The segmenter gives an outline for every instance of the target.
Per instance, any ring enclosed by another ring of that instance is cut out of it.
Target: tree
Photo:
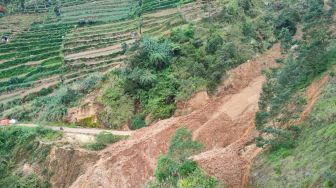
[[[200,152],[202,147],[201,144],[192,140],[192,134],[185,128],[177,129],[170,143],[167,154],[159,157],[157,166],[154,173],[155,176],[159,182],[170,181],[173,185],[177,183],[178,177],[187,176],[197,169],[197,164],[193,161],[188,160],[188,156],[189,157]]]
[[[219,47],[223,45],[224,41],[223,39],[219,34],[215,33],[216,34],[212,34],[208,39],[207,46],[206,45],[206,50],[209,54],[210,53],[214,54],[219,48]]]
[[[292,39],[292,35],[290,33],[288,28],[282,28],[281,32],[280,33],[281,50],[283,54],[284,53],[288,52],[289,48],[291,47]]]
[[[238,6],[242,8],[244,11],[245,12],[249,11],[253,6],[252,0],[238,0]]]

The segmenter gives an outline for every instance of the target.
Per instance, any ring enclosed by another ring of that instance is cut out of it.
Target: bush
[[[96,141],[97,143],[106,144],[111,144],[119,141],[124,138],[126,137],[122,136],[119,136],[111,134],[113,133],[103,131],[103,132],[100,133],[96,135]]]
[[[293,35],[296,33],[296,24],[300,19],[300,17],[296,11],[291,9],[285,9],[281,11],[279,16],[278,17],[275,21],[275,32],[279,39],[280,38],[280,34],[283,28],[284,29],[288,29],[288,30],[292,36]]]
[[[252,23],[245,21],[244,21],[241,26],[241,29],[244,36],[248,38],[255,37],[256,33],[255,35],[255,30],[252,24]]]
[[[62,121],[67,113],[67,109],[72,106],[83,96],[93,90],[96,86],[101,80],[101,76],[96,74],[90,75],[85,78],[84,79],[74,83],[69,86],[64,86],[55,91],[55,95],[46,96],[36,99],[33,103],[33,115],[38,117],[39,121]]]
[[[103,131],[96,135],[96,141],[92,143],[89,143],[82,146],[83,147],[90,150],[97,151],[104,149],[109,144],[111,144],[127,138],[127,136],[123,136],[113,135],[113,134],[109,132]]]
[[[220,47],[221,46],[222,46],[224,42],[223,38],[218,34],[216,33],[214,34],[213,34],[208,38],[206,48],[206,52],[210,54],[214,54]]]
[[[83,147],[89,150],[98,151],[103,149],[107,146],[104,144],[95,142],[93,143],[89,143],[84,145]]]
[[[173,136],[170,143],[167,154],[162,155],[158,158],[158,162],[154,174],[156,178],[156,182],[151,182],[148,187],[159,187],[163,186],[176,187],[214,187],[217,185],[217,181],[213,178],[207,176],[198,168],[197,163],[187,158],[199,152],[200,152],[202,145],[192,140],[192,135],[188,130],[184,128],[176,129],[176,132]]]
[[[280,33],[279,36],[281,43],[281,49],[282,53],[287,53],[291,46],[292,42],[292,37],[288,29],[287,28],[283,28]]]
[[[132,118],[130,128],[131,129],[133,130],[142,128],[146,126],[145,119],[144,115],[142,114],[137,114]]]
[[[48,141],[56,139],[60,136],[60,134],[52,130],[39,127],[34,128],[20,127],[15,126],[11,127],[0,128],[0,187],[43,187],[47,184],[44,182],[42,177],[37,177],[34,173],[27,176],[23,176],[19,173],[14,172],[16,169],[17,162],[20,162],[23,158],[28,163],[43,162],[49,153],[50,149],[50,146],[44,144],[40,144],[40,140],[48,140]]]

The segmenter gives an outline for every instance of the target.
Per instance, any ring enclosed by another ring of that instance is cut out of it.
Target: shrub
[[[103,149],[107,146],[104,144],[95,142],[93,143],[89,143],[84,145],[83,147],[89,150],[98,151]]]
[[[281,49],[282,53],[287,53],[291,46],[292,41],[292,37],[288,29],[287,28],[283,28],[280,33],[279,35],[281,43]]]
[[[252,24],[252,23],[245,21],[244,20],[241,26],[241,29],[244,36],[248,38],[253,37],[255,37],[255,30]]]
[[[109,132],[103,131],[96,135],[96,141],[92,143],[89,143],[82,146],[85,148],[91,150],[98,151],[103,149],[109,144],[111,144],[119,141],[123,139],[127,138],[127,136],[123,136],[113,135],[113,134]]]
[[[49,153],[50,147],[39,142],[40,139],[54,140],[60,136],[60,134],[52,130],[39,127],[34,128],[20,127],[14,126],[16,127],[8,127],[0,129],[0,187],[41,187],[45,186],[45,183],[41,177],[37,177],[34,173],[26,176],[21,176],[21,174],[15,172],[15,167],[20,160],[25,159],[27,163],[43,162]]]
[[[281,11],[278,17],[275,21],[275,30],[276,36],[278,36],[279,37],[281,32],[283,28],[288,29],[288,30],[292,36],[293,35],[296,33],[296,24],[300,19],[300,18],[296,11],[291,9],[285,9]]]
[[[94,89],[96,85],[100,82],[101,76],[96,74],[88,76],[82,80],[76,82],[69,86],[64,86],[55,91],[55,95],[46,96],[36,99],[33,103],[33,109],[34,116],[37,116],[40,121],[62,121],[67,113],[67,109],[75,104],[77,100],[81,97]]]
[[[144,115],[142,114],[137,114],[132,118],[130,128],[133,130],[142,128],[146,126],[145,119]]]
[[[103,132],[100,133],[96,135],[96,141],[97,143],[106,144],[111,144],[117,142],[122,139],[126,137],[122,136],[113,135],[112,133],[111,133],[103,131]]]
[[[168,151],[165,155],[161,155],[158,159],[157,166],[155,170],[154,175],[156,177],[156,181],[149,184],[149,187],[159,187],[163,186],[176,187],[216,187],[217,181],[213,178],[205,175],[198,167],[196,162],[187,158],[199,152],[200,152],[202,145],[192,140],[192,135],[186,128],[181,128],[177,129],[171,140]]]
[[[219,47],[223,45],[224,42],[222,37],[218,34],[217,33],[213,34],[208,38],[206,48],[206,52],[211,53],[209,54],[214,54],[219,48]]]

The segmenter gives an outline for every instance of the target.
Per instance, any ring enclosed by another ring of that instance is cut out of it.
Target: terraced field
[[[38,97],[51,94],[61,85],[83,78],[90,73],[99,72],[105,73],[114,68],[119,67],[128,56],[125,52],[126,48],[130,48],[141,35],[159,36],[167,34],[172,28],[184,25],[191,21],[196,19],[197,15],[203,14],[200,7],[203,3],[187,1],[185,5],[176,0],[166,0],[144,1],[142,7],[143,15],[139,18],[133,15],[139,3],[134,0],[125,1],[117,0],[107,0],[95,1],[78,0],[74,1],[59,1],[61,16],[56,16],[54,12],[55,2],[51,3],[50,7],[46,6],[48,13],[28,14],[30,19],[45,14],[44,21],[36,20],[23,31],[7,28],[2,29],[1,34],[10,33],[16,31],[15,35],[11,35],[12,39],[7,43],[0,43],[0,116],[10,116],[17,106],[28,106],[31,101]],[[0,19],[1,25],[8,20]]]

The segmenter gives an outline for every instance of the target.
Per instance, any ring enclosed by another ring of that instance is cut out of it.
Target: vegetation
[[[106,91],[103,96],[107,96],[113,93],[114,99],[109,101],[109,106],[120,106],[120,100],[124,100],[125,96],[133,101],[135,107],[134,111],[129,108],[123,111],[123,119],[122,123],[126,123],[129,119],[124,114],[133,114],[132,122],[139,119],[137,114],[149,115],[151,121],[158,119],[167,118],[171,116],[175,109],[176,101],[188,99],[195,92],[202,89],[207,89],[211,93],[215,93],[216,87],[222,80],[222,78],[226,71],[242,63],[252,55],[245,51],[250,47],[245,47],[253,38],[241,40],[234,37],[223,37],[219,32],[222,26],[218,26],[215,31],[212,29],[205,32],[206,38],[201,38],[194,25],[188,25],[184,27],[179,27],[172,30],[170,36],[159,37],[158,39],[145,36],[136,44],[136,51],[132,50],[127,52],[133,56],[126,62],[126,66],[123,70],[114,72],[113,77],[117,81],[111,89]],[[109,116],[112,121],[100,116],[105,125],[113,124],[121,115],[115,112]],[[143,123],[135,127],[143,127]],[[221,15],[216,19],[222,19]],[[253,47],[251,47],[250,51],[254,51]],[[244,17],[236,19],[247,19]],[[131,129],[135,128],[133,123]],[[232,34],[231,31],[227,34]]]
[[[96,151],[104,149],[108,144],[111,144],[127,138],[127,136],[125,136],[113,135],[112,133],[103,131],[103,132],[100,133],[96,135],[95,142],[91,143],[89,143],[82,146],[87,149]]]
[[[24,107],[20,108],[16,111],[9,112],[6,116],[22,120],[28,120],[32,118],[36,118],[40,121],[46,121],[53,122],[62,121],[65,117],[67,113],[68,108],[75,105],[81,97],[90,92],[97,86],[101,79],[101,75],[97,74],[93,74],[88,76],[84,79],[80,81],[76,82],[71,85],[61,87],[55,91],[54,95],[41,96],[33,100],[30,106],[26,108]],[[44,94],[48,94],[49,92],[45,90],[41,90],[40,95]]]
[[[216,187],[220,185],[218,181],[213,178],[208,176],[198,167],[196,162],[188,159],[189,157],[198,153],[201,151],[202,145],[199,143],[192,140],[192,134],[188,130],[184,128],[179,128],[176,132],[172,138],[167,152],[165,155],[161,155],[158,159],[158,163],[154,173],[155,181],[148,183],[147,187],[208,187],[206,188]]]
[[[313,0],[308,2],[298,1],[294,4],[291,3],[287,5],[293,7],[292,12],[304,5],[305,9],[300,9],[299,15],[289,13],[285,5],[280,12],[287,12],[285,22],[283,18],[284,14],[279,15],[280,25],[288,25],[279,30],[278,36],[281,42],[282,51],[289,54],[280,69],[265,72],[267,79],[263,87],[263,91],[259,103],[259,111],[256,115],[256,125],[262,134],[256,140],[257,146],[266,148],[265,152],[258,157],[251,172],[252,176],[251,187],[272,187],[276,186],[289,187],[335,187],[335,155],[334,151],[335,131],[335,75],[336,51],[334,38],[329,29],[332,24],[331,16],[334,11],[333,7],[328,12],[324,10],[322,2]],[[328,69],[330,79],[309,116],[304,122],[297,121],[307,102],[303,96],[308,86],[314,81],[328,75]],[[303,26],[304,35],[299,41],[293,41],[290,35],[294,30],[293,23],[300,21]],[[297,44],[294,49],[289,50],[293,44]],[[293,124],[288,122],[298,122]]]
[[[316,78],[335,62],[335,42],[331,40],[331,36],[328,30],[331,17],[321,11],[323,5],[315,1],[309,1],[307,9],[303,15],[304,35],[302,40],[298,42],[299,47],[295,53],[289,55],[281,69],[277,70],[273,70],[266,73],[267,80],[263,87],[263,92],[260,99],[259,104],[260,111],[256,115],[256,127],[265,134],[257,139],[258,146],[270,145],[272,150],[277,150],[281,148],[290,148],[295,147],[294,140],[298,133],[298,128],[294,125],[284,128],[279,128],[291,119],[295,119],[305,101],[297,98],[304,89]],[[287,29],[282,29],[281,32],[283,50],[287,51],[290,46],[290,37]],[[289,106],[295,106],[295,110],[288,110]],[[269,139],[265,139],[266,135],[272,135]]]
[[[126,1],[121,3],[115,0],[105,0],[97,2],[92,9],[92,2],[82,1],[67,1],[59,3],[53,2],[44,8],[49,10],[45,19],[31,24],[26,32],[18,33],[8,44],[0,44],[0,60],[3,61],[0,66],[0,92],[5,95],[0,100],[0,113],[2,117],[9,116],[28,121],[34,120],[61,121],[67,112],[67,108],[74,105],[78,99],[87,93],[82,93],[72,96],[71,83],[75,80],[82,79],[89,74],[99,72],[105,73],[122,63],[126,64],[125,69],[108,74],[107,79],[103,82],[108,85],[98,100],[104,108],[97,115],[98,123],[110,128],[119,128],[128,123],[132,129],[140,128],[155,120],[170,117],[176,108],[175,104],[179,100],[186,100],[195,92],[206,89],[211,93],[215,93],[217,84],[221,82],[226,71],[238,65],[253,56],[255,52],[261,52],[269,47],[275,40],[271,23],[272,19],[263,14],[262,4],[248,1],[226,2],[220,5],[223,10],[218,14],[211,15],[195,25],[189,24],[181,13],[183,4],[193,5],[193,1],[179,1],[175,0],[159,1]],[[174,8],[161,15],[151,14],[156,10]],[[16,5],[16,1],[5,3],[9,6]],[[163,36],[165,32],[170,30],[172,34]],[[50,104],[43,104],[48,100],[54,101]],[[140,116],[147,116],[145,123]],[[198,29],[200,26],[211,29]],[[142,29],[139,35],[139,23]],[[59,99],[70,98],[63,101]],[[90,55],[81,55],[85,53]]]
[[[49,145],[40,143],[40,140],[46,141],[50,141],[55,139],[61,136],[60,134],[48,129],[43,128],[39,127],[35,128],[15,127],[5,127],[0,129],[0,187],[48,187],[48,183],[44,178],[39,177],[35,174],[24,174],[16,170],[17,165],[29,164],[36,163],[42,163],[46,158],[49,153],[50,147]],[[17,163],[21,161],[21,164]]]
[[[335,77],[332,77],[328,84],[324,89],[319,100],[315,105],[308,119],[304,121],[300,127],[301,132],[295,141],[295,148],[287,148],[283,147],[275,151],[266,152],[257,159],[251,172],[252,176],[251,187],[272,187],[281,185],[285,187],[335,187],[335,176],[336,172],[335,165],[335,152],[336,129],[335,118],[336,86]],[[253,176],[253,174],[262,174],[262,176]]]

